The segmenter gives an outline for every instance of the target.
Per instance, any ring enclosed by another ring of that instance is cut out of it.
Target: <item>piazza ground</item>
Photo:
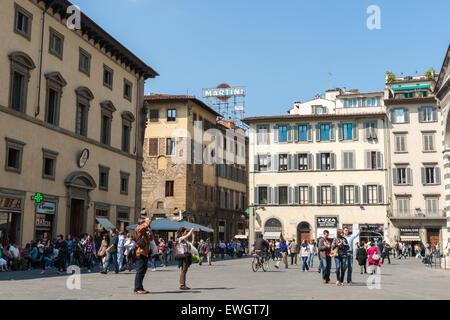
[[[365,299],[450,299],[450,270],[434,269],[427,268],[420,262],[414,258],[406,260],[393,260],[391,265],[382,266],[381,289],[369,290],[366,285],[367,276],[360,275],[358,266],[353,274],[354,285],[342,287],[322,284],[316,266],[313,272],[302,272],[299,265],[276,271],[272,261],[269,272],[251,272],[251,258],[233,259],[235,260],[215,261],[212,266],[193,264],[189,270],[187,284],[193,289],[189,291],[178,291],[179,271],[177,267],[158,268],[155,272],[148,271],[144,283],[145,288],[152,293],[144,296],[133,295],[134,271],[117,274],[81,273],[81,290],[68,290],[66,286],[67,275],[57,275],[55,269],[50,269],[45,277],[39,274],[40,270],[0,273],[0,299],[49,299],[53,300],[64,299],[148,299],[152,300],[165,299],[182,300],[186,299],[203,300],[216,299],[220,300],[237,299],[263,300],[268,299]],[[336,281],[333,267],[331,280]]]

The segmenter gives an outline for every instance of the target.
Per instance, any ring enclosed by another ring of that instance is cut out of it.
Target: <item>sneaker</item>
[[[351,285],[352,283],[352,281],[347,282],[348,285]]]
[[[91,273],[91,270],[89,268],[88,273]]]
[[[152,272],[155,272],[156,270],[156,268],[154,268],[153,267]]]
[[[336,283],[337,287],[338,286],[341,284],[338,280]]]
[[[42,274],[46,274],[46,270],[42,270],[41,274],[44,275]]]

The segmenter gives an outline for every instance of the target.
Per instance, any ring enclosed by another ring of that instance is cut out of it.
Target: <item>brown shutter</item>
[[[149,156],[158,156],[158,138],[150,138],[149,141]]]

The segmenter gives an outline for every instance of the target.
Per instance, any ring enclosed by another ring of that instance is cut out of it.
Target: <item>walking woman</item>
[[[46,272],[46,267],[50,267],[52,262],[53,246],[50,240],[43,239],[45,240],[42,240],[41,244],[43,251],[41,261],[42,269],[41,274],[45,274]]]
[[[206,242],[206,249],[205,253],[207,258],[208,265],[210,266],[212,265],[211,262],[212,251],[211,244],[209,239],[207,239]]]
[[[125,254],[127,266],[129,271],[131,272],[134,261],[135,253],[135,248],[136,244],[131,234],[127,234],[127,237],[124,245],[125,249]]]
[[[85,265],[87,268],[89,273],[95,264],[93,264],[94,260],[94,256],[96,256],[95,246],[91,236],[89,234],[86,238],[86,242],[85,240],[83,247],[83,251],[85,258]]]
[[[302,261],[302,271],[305,272],[305,268],[309,272],[308,259],[310,252],[310,248],[306,240],[303,240],[301,246],[300,250]]]
[[[74,264],[81,268],[83,264],[83,249],[81,245],[78,237],[74,237],[72,250],[73,248],[73,254],[72,265],[74,265]]]
[[[66,267],[69,265],[71,265],[71,262],[73,258],[73,246],[74,242],[71,234],[68,234],[65,241],[66,241],[67,249],[66,263]]]
[[[102,237],[102,241],[100,247],[98,251],[97,256],[100,257],[100,263],[102,269],[105,262],[106,254],[106,250],[108,247],[108,238],[106,234],[105,233]]]
[[[180,281],[180,290],[190,290],[190,288],[186,286],[186,275],[189,267],[192,263],[192,257],[188,249],[186,257],[178,260],[179,268],[181,268]],[[191,244],[194,242],[195,236],[193,232],[195,228],[193,228],[188,232],[185,227],[181,227],[177,232],[177,246],[183,246],[188,247],[192,245],[187,241],[192,236]]]
[[[357,260],[361,270],[361,274],[365,273],[366,275],[367,271],[366,267],[367,261],[367,256],[368,258],[367,251],[364,247],[364,243],[361,244],[363,245],[359,245],[358,243],[358,248],[356,254],[356,260]]]
[[[380,261],[380,255],[379,248],[375,245],[374,241],[370,243],[370,248],[368,249],[369,263],[369,271],[372,275],[376,273],[378,274],[378,270],[381,266]]]

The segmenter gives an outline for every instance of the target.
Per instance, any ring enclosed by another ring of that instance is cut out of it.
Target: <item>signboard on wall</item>
[[[4,210],[21,211],[22,209],[22,199],[20,198],[11,197],[7,196],[0,196],[0,209]]]
[[[37,204],[36,205],[36,211],[37,213],[48,214],[55,214],[56,212],[56,204],[51,202],[42,202]]]
[[[409,227],[403,227],[401,228],[400,229],[400,235],[403,236],[419,236],[419,228]]]
[[[317,217],[316,218],[316,234],[317,238],[322,237],[323,235],[323,231],[328,229],[329,233],[329,238],[336,238],[337,234],[338,222],[338,216],[319,216]]]

